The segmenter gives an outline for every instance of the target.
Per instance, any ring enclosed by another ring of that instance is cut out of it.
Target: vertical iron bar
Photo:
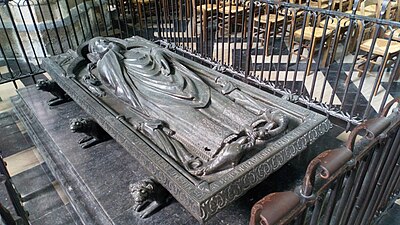
[[[264,5],[259,5],[258,8],[258,14],[257,33],[255,48],[255,57],[253,69],[253,75],[256,77],[257,66],[259,45],[260,33],[261,33],[260,30],[262,14],[262,6]],[[265,32],[266,32],[269,22],[269,7],[270,6],[266,5],[267,9],[266,7],[267,12]],[[264,42],[264,55],[268,53],[265,53],[265,45],[269,44]],[[251,34],[254,34],[250,36],[252,36],[255,34],[253,33]],[[264,39],[266,39],[265,37],[264,35]],[[265,34],[268,35],[270,34]],[[254,29],[253,30],[254,32]],[[252,41],[253,43],[253,40]],[[262,70],[263,72],[263,69]]]
[[[221,64],[225,64],[224,60],[225,58],[225,23],[226,17],[225,13],[226,9],[226,0],[223,0],[222,3],[222,35],[221,33],[222,39],[222,43],[221,48],[222,46],[221,53],[222,53],[221,58]],[[229,27],[228,29],[228,34],[229,32]],[[229,11],[229,15],[230,17],[230,13]],[[227,19],[230,20],[230,18]],[[229,22],[228,23],[230,26]]]
[[[87,18],[87,22],[91,36],[92,37],[94,37],[93,32],[91,25],[91,21],[90,20],[87,6],[86,1],[87,0],[84,0],[83,3],[85,11],[86,16]],[[47,0],[48,2],[50,1],[48,0]]]
[[[231,59],[230,61],[231,55],[231,33],[232,23],[231,25],[232,19],[232,4],[230,1],[229,6],[229,17],[228,38],[228,44],[227,49],[228,53],[227,56],[227,61],[226,65],[230,66],[231,64]],[[236,8],[234,16],[236,20],[236,15],[238,11],[238,0],[236,0]],[[235,28],[237,27],[237,23],[234,23]]]
[[[373,205],[374,200],[373,193],[379,190],[381,185],[379,181],[381,177],[385,177],[385,174],[390,174],[390,172],[389,171],[383,172],[385,168],[384,164],[390,164],[392,159],[394,158],[388,158],[389,153],[390,155],[390,150],[394,140],[393,138],[385,138],[386,140],[381,139],[381,143],[386,142],[383,146],[383,144],[377,144],[374,148],[373,150],[378,153],[380,158],[379,159],[377,166],[373,171],[373,176],[370,182],[368,183],[369,187],[366,195],[367,203],[368,204],[363,204],[359,214],[356,221],[356,224],[360,224],[360,223],[363,218],[365,214],[365,211]]]
[[[351,212],[350,217],[348,223],[353,225],[356,221],[357,216],[360,214],[362,205],[366,203],[367,198],[366,196],[368,189],[368,183],[369,185],[372,179],[372,173],[375,169],[377,165],[379,157],[377,151],[376,151],[369,153],[372,154],[372,158],[368,166],[367,167],[365,176],[363,176],[363,178],[362,182],[360,182],[361,187],[357,194],[357,198],[355,202],[355,204],[352,211]]]
[[[391,148],[386,152],[389,152],[387,158],[381,161],[383,167],[379,175],[378,180],[376,185],[373,189],[373,193],[370,199],[370,203],[371,202],[363,215],[363,219],[360,224],[364,224],[368,221],[372,221],[372,216],[377,208],[379,200],[380,199],[386,198],[386,196],[383,196],[384,191],[387,186],[389,179],[395,179],[394,174],[395,165],[399,157],[400,152],[395,149],[399,146],[400,138],[400,132],[397,132],[397,134],[392,142],[388,142],[385,147]]]
[[[276,73],[275,83],[277,84],[278,83],[279,73],[279,68],[278,71],[275,67],[274,62],[275,48],[277,32],[278,20],[278,7],[275,5],[272,6],[272,7],[275,12],[275,19],[274,23],[272,40],[271,51],[270,63],[269,78],[273,69]],[[271,79],[267,80],[270,81],[270,80]]]
[[[50,17],[52,21],[53,27],[55,31],[57,37],[57,41],[58,41],[60,47],[61,53],[64,52],[60,36],[58,32],[58,28],[56,24],[52,10],[51,5],[49,0],[46,0],[49,11]]]
[[[308,15],[308,10],[304,10],[303,14],[303,18],[302,29],[300,38],[299,45],[296,62],[296,67],[294,72],[294,76],[293,80],[296,81],[300,62],[301,58],[302,51],[304,38],[304,34],[305,28],[307,24],[306,23]],[[295,93],[295,82],[293,82],[292,85],[291,92],[294,93]],[[307,76],[305,73],[304,76]],[[304,82],[301,84],[304,85]],[[295,37],[294,38],[295,40]]]
[[[123,38],[122,29],[121,21],[120,16],[121,18],[121,13],[120,11],[118,2],[117,1],[119,0],[115,0],[115,3],[113,2],[114,5],[117,13],[117,18],[119,33],[119,37],[122,38]]]
[[[349,172],[350,174],[345,182],[344,188],[342,193],[339,205],[335,215],[331,221],[332,225],[338,225],[348,203],[349,197],[356,177],[356,173],[358,173],[354,170],[352,170]]]
[[[254,0],[250,0],[249,20],[249,21],[247,42],[246,61],[245,78],[246,78],[249,76],[251,61],[252,40],[251,34],[253,29],[254,11]]]
[[[99,3],[101,16],[103,20],[104,28],[106,36],[109,36],[108,30],[107,23],[105,19],[105,14],[103,6],[102,0],[99,0]],[[133,15],[131,11],[132,21],[133,24]],[[99,29],[100,35],[102,35],[101,31]],[[68,9],[69,11],[69,8],[67,5]],[[110,17],[110,21],[112,20]],[[73,25],[72,23],[72,27],[74,27]],[[131,3],[131,1],[128,2]],[[72,19],[71,20],[72,22]]]
[[[80,24],[83,37],[83,38],[86,42],[86,35],[85,33],[83,24],[82,19],[80,13],[79,6],[77,2],[77,0],[74,0],[75,6],[78,16],[79,22]]]
[[[382,78],[385,70],[385,66],[383,63],[385,62],[382,62],[382,63],[379,67],[378,73],[375,80],[373,88],[372,88],[370,96],[368,100],[367,106],[365,112],[363,116],[363,119],[366,119],[371,109],[372,104],[371,106],[372,98],[374,97],[375,93],[375,89],[378,88],[378,81],[379,83]],[[387,42],[384,54],[382,58],[389,57],[389,51],[390,45],[392,41],[393,34],[393,32],[387,41]],[[378,74],[382,73],[382,77]],[[367,67],[366,69],[368,69]]]
[[[100,27],[99,23],[100,24],[96,14],[96,9],[95,5],[94,0],[91,0],[92,4],[93,12],[96,23],[97,33],[98,35],[102,36],[100,28]]]
[[[67,43],[70,50],[72,47],[70,39],[71,38],[67,30],[64,19],[61,8],[59,1],[60,0],[56,0],[57,7],[60,14],[62,25],[64,29],[65,34],[67,41]]]
[[[116,8],[121,10],[119,11],[121,11],[119,15],[123,14],[122,15],[123,25],[125,25],[124,28],[125,26],[125,31],[122,36],[122,38],[124,38],[128,36],[129,36],[129,32],[127,20],[125,7],[125,3],[124,0],[119,0],[119,4],[120,3],[119,7]],[[121,33],[122,35],[122,31],[121,29]],[[121,16],[117,17],[120,18],[120,17]],[[117,0],[116,1],[117,3]]]
[[[21,47],[22,51],[22,53],[27,64],[31,73],[33,72],[25,50],[18,30],[16,25],[14,17],[12,15],[11,10],[8,4],[6,4],[8,13],[10,17],[11,22],[17,37],[18,42]],[[11,46],[11,42],[9,42],[10,44]]]
[[[289,44],[288,57],[285,70],[285,78],[283,86],[286,88],[284,89],[289,89],[285,86],[287,85],[288,74],[292,56],[293,47],[293,43],[295,40],[295,36],[294,34],[296,30],[297,14],[297,10],[294,9],[290,12],[292,13],[292,17],[289,40]],[[295,78],[294,80],[293,78],[293,83],[296,82]],[[285,18],[287,15],[286,13]]]
[[[316,81],[318,74],[318,73],[320,66],[319,66],[321,62],[321,57],[323,53],[324,43],[326,38],[332,38],[330,37],[326,37],[326,32],[328,32],[328,24],[330,17],[331,16],[326,16],[323,30],[323,34],[321,38],[320,48],[318,52],[318,56],[316,62],[316,64],[313,76],[312,81],[311,89],[309,94],[310,98],[310,101],[312,101],[314,93]],[[336,38],[338,38],[338,29],[336,29],[335,39]],[[329,52],[330,46],[327,45],[327,49],[325,50]],[[317,15],[316,22],[317,22],[319,16],[322,17],[321,13],[318,17]],[[334,96],[335,94],[333,91],[332,95]],[[326,74],[327,77],[330,74]],[[333,35],[332,33],[329,35]],[[337,24],[340,25],[340,23]]]
[[[143,6],[144,11],[143,9],[144,23],[145,26],[144,30],[146,31],[146,36],[145,36],[148,40],[149,36],[149,26],[147,20],[146,8],[146,4],[145,4],[144,0],[142,0]]]
[[[217,22],[216,38],[216,56],[214,60],[218,62],[219,62],[219,32],[220,26],[219,22],[220,23],[219,19],[220,15],[219,8],[220,10],[220,1],[222,0],[217,0],[217,4],[216,8],[217,7],[216,11],[217,17],[216,24]]]
[[[186,4],[182,4],[186,1],[184,0],[179,0],[180,4],[180,17],[177,22],[179,23],[180,20],[180,31],[179,33],[181,36],[182,43],[181,41],[180,45],[184,50],[185,48],[185,43],[186,43],[184,27],[184,20],[186,20],[186,10],[187,6]],[[184,12],[185,14],[185,19],[183,16]],[[179,31],[179,28],[178,29]]]
[[[345,92],[342,99],[342,104],[340,109],[343,110],[344,110],[343,105],[344,107],[345,103],[349,87],[349,86],[355,67],[353,66],[350,69],[349,75],[348,79],[347,77],[348,83],[345,84]],[[360,46],[364,38],[365,32],[365,27],[361,30],[360,28],[361,34],[357,42],[355,53],[355,55],[352,62],[352,66],[353,64],[354,66],[357,60],[357,55],[358,55],[360,50]],[[354,27],[354,20],[350,25],[349,32],[349,34],[350,36],[351,28]],[[354,101],[354,99],[350,99],[353,101]]]
[[[310,43],[310,50],[308,54],[307,59],[310,59],[314,52],[312,52],[311,46],[315,44],[316,41],[314,37],[315,37],[315,32],[317,24],[318,17],[316,13],[314,11],[312,14],[311,12],[310,18],[314,17],[313,21],[311,38]],[[306,71],[303,77],[301,88],[299,92],[299,95],[304,96],[306,95],[303,93],[306,85],[306,81],[309,71],[306,70]],[[310,67],[310,71],[312,67],[312,61],[313,60],[307,60],[306,68]],[[311,98],[310,101],[312,101]],[[309,65],[310,63],[311,65]],[[307,21],[307,18],[306,19]]]
[[[109,16],[111,24],[113,35],[115,37],[117,36],[115,30],[113,23],[113,19],[111,9],[111,5],[112,7],[110,0],[105,0],[107,1],[108,11]],[[79,15],[79,10],[78,13]],[[80,21],[80,18],[79,19]],[[106,24],[105,25],[106,27]]]
[[[175,42],[176,46],[179,46],[180,41],[179,30],[178,13],[179,8],[178,10],[177,0],[171,0],[172,10],[172,19],[174,27],[174,37],[177,36]],[[177,4],[174,4],[175,3]]]
[[[367,162],[371,160],[371,155],[370,153],[365,161],[363,161],[359,162],[359,165],[355,167],[356,169],[355,181],[351,187],[351,191],[347,200],[346,206],[340,219],[340,222],[337,224],[347,224],[349,217],[351,214],[353,207],[354,204],[357,199],[362,179],[365,175],[367,168],[368,164]]]
[[[10,73],[11,79],[13,79],[13,77],[14,77],[9,63],[7,59],[3,48],[1,42],[0,43],[0,50],[1,54],[5,57],[4,58],[6,65],[7,68],[9,73]],[[0,18],[2,21],[1,17],[0,15]],[[4,27],[4,26],[2,23],[3,27]]]
[[[209,48],[208,41],[209,37],[208,32],[209,29],[208,24],[208,2],[209,1],[205,0],[205,6],[207,10],[205,10],[206,14],[205,16],[204,14],[204,18],[206,18],[206,20],[202,22],[206,23],[205,26],[207,29],[203,35],[205,40],[203,40],[205,47],[205,53],[204,57],[208,57],[209,51],[208,46]]]
[[[39,65],[40,65],[36,52],[33,45],[29,30],[28,29],[26,25],[26,22],[22,12],[19,4],[18,3],[17,8],[18,8],[21,19],[24,26],[25,31],[27,35],[30,46],[34,55],[35,60],[38,66]],[[21,47],[25,49],[26,48],[22,45]],[[28,65],[30,64],[29,61],[27,61]],[[31,68],[31,73],[33,72]]]
[[[320,223],[323,225],[329,225],[331,221],[332,215],[335,208],[336,202],[337,204],[338,193],[341,187],[343,182],[344,177],[343,175],[339,177],[336,180],[335,184],[333,184],[333,188],[331,189],[332,191],[329,197],[328,203],[325,210],[324,211],[324,217],[322,222]]]
[[[215,1],[212,1],[210,2],[211,6],[211,10],[210,14],[211,20],[211,29],[212,27],[210,34],[211,45],[210,48],[211,49],[209,57],[213,60],[215,60],[214,54],[215,42],[215,37],[218,37],[218,17],[219,13],[218,8],[218,3],[216,6]],[[214,20],[216,17],[216,28],[214,33]],[[217,42],[217,50],[218,48],[218,40]],[[214,9],[215,10],[217,11],[214,12]],[[215,16],[214,14],[215,13]]]
[[[156,14],[157,20],[157,27],[158,39],[162,39],[161,28],[162,30],[162,24],[159,6],[159,1],[154,1]]]
[[[379,25],[377,25],[377,28],[375,32],[374,33],[372,44],[369,52],[367,55],[367,59],[365,63],[365,68],[366,68],[363,72],[361,76],[359,87],[354,100],[354,103],[358,102],[359,96],[360,98],[362,88],[365,80],[367,71],[370,65],[370,62],[373,54],[373,50],[375,47],[376,41],[378,37],[379,31]],[[355,111],[356,107],[357,104],[353,104],[353,106],[350,115],[353,116]]]
[[[240,50],[239,59],[239,66],[238,70],[243,71],[242,64],[243,54],[244,42],[246,37],[245,33],[246,29],[244,25],[243,26],[243,28],[241,34]],[[247,24],[249,27],[253,22],[254,17],[253,16],[247,21],[246,17],[247,18],[246,14],[247,10],[246,7],[242,12],[242,24],[244,24],[248,23]],[[252,7],[251,5],[255,2],[250,0],[250,8]],[[252,33],[249,33],[246,35],[251,36]],[[249,15],[253,15],[251,14],[249,13]],[[253,29],[252,27],[251,30]],[[247,68],[247,65],[246,66]]]
[[[281,67],[282,55],[282,51],[284,47],[284,42],[287,26],[287,22],[288,8],[286,7],[284,13],[285,17],[284,15],[283,27],[282,28],[281,41],[278,56],[278,62],[276,70],[277,76],[275,85],[277,86],[278,84],[278,79],[280,75]],[[279,11],[277,11],[277,18],[280,14]]]
[[[391,88],[395,78],[398,74],[395,73],[399,71],[400,71],[400,53],[396,56],[397,58],[397,59],[393,69],[393,71],[390,76],[389,81],[387,86],[386,91],[385,93],[379,109],[379,113],[381,113],[383,109],[386,104],[386,102],[388,98],[390,91]]]
[[[32,10],[30,5],[30,1],[26,1],[27,7],[29,11],[31,19],[32,19],[36,34],[38,40],[42,50],[44,57],[47,57],[46,50],[43,44],[43,41],[39,32],[37,24],[35,18],[34,18]]]
[[[41,5],[38,0],[37,3],[37,5],[42,19],[43,23],[47,36],[49,40],[50,47],[52,51],[53,56],[55,53],[53,45],[49,34],[49,30],[46,23],[46,18],[45,20],[43,12],[41,6]]]
[[[268,42],[266,41],[270,35],[268,28],[269,27],[270,19],[270,11],[268,3],[266,6],[266,20],[264,32],[264,46],[262,59],[261,72],[259,81],[263,82],[265,81],[264,74],[265,68],[264,70],[266,58],[268,54],[269,40]],[[259,22],[261,22],[261,15],[259,15]],[[260,32],[260,28],[258,25],[258,35]],[[248,34],[251,36],[255,35],[254,34],[253,32],[252,34]],[[257,42],[258,44],[258,39]],[[254,29],[253,30],[254,32]],[[258,50],[258,47],[257,48]]]
[[[234,34],[234,44],[232,56],[232,66],[234,66],[236,64],[234,60],[235,58],[236,60],[237,40],[237,36],[238,34],[237,29],[238,19],[239,15],[238,10],[235,11]],[[241,31],[243,32],[245,28],[245,24],[243,22],[241,25]],[[237,0],[236,1],[236,8],[237,10],[239,6],[239,1]],[[245,1],[243,4],[243,12],[245,9]]]
[[[194,0],[190,0],[191,4],[190,11],[190,16],[192,21],[191,22],[191,51],[194,52],[195,52],[194,45],[195,38],[194,40],[194,38],[197,32],[197,15],[196,10],[197,12],[197,7]]]
[[[153,18],[154,16],[152,12],[151,5],[151,0],[148,4],[148,11],[150,19],[149,18],[150,22],[151,30],[150,28],[151,33],[149,37],[149,39],[153,39],[154,37],[154,22]]]
[[[64,1],[66,2],[66,6],[67,8],[68,14],[71,24],[72,29],[74,34],[76,45],[77,46],[79,46],[80,43],[79,43],[75,27],[74,21],[71,13],[71,9],[69,5],[68,0]],[[34,23],[35,25],[36,27],[36,23]],[[29,2],[28,0],[27,2]],[[72,45],[73,47],[73,44]]]
[[[22,74],[22,70],[20,65],[17,59],[14,49],[11,44],[11,41],[8,34],[7,29],[4,29],[4,34],[6,35],[7,41],[10,46],[11,51],[13,55],[13,57],[17,65],[18,69],[20,73],[21,74]],[[6,56],[3,51],[3,47],[2,49],[2,53],[9,68],[9,72],[13,77],[13,73],[11,69],[8,64],[8,62],[6,58]],[[2,17],[0,14],[0,21],[2,25],[2,27],[6,28]]]
[[[315,201],[314,206],[310,220],[309,225],[314,225],[318,224],[319,218],[319,217],[321,210],[322,201],[319,196],[318,196]]]

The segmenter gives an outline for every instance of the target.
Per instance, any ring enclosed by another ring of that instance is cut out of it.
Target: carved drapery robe
[[[188,145],[197,150],[197,155],[207,161],[217,154],[224,144],[234,139],[241,133],[250,128],[252,123],[260,117],[228,98],[218,91],[212,88],[196,74],[177,60],[171,57],[160,48],[149,48],[141,47],[130,49],[122,53],[111,50],[107,51],[97,64],[97,69],[104,84],[114,91],[115,95],[129,104],[148,115],[163,121],[175,132],[174,137],[185,145]]]

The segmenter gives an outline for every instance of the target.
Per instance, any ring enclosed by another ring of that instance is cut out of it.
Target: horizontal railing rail
[[[400,102],[400,98],[390,101],[379,117],[368,120],[357,126],[350,134],[345,146],[337,149],[324,151],[309,163],[302,185],[293,191],[273,193],[268,195],[256,203],[252,208],[250,224],[362,224],[370,224],[376,220],[385,208],[397,198],[400,190],[399,180],[400,176],[400,123],[399,106],[395,107],[391,116],[386,115],[395,102]],[[364,139],[356,141],[357,136],[364,133]]]

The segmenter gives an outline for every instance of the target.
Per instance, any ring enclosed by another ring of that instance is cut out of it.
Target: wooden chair
[[[232,28],[234,26],[239,26],[241,31],[245,33],[246,31],[245,26],[246,22],[245,20],[243,25],[242,21],[242,17],[244,13],[244,11],[248,8],[244,5],[238,0],[233,1],[229,0],[221,0],[219,3],[218,14],[219,20],[218,25],[219,31],[221,35],[222,36],[226,34],[231,34]],[[237,16],[237,19],[234,18]]]
[[[345,35],[346,34],[350,25],[350,19],[346,18],[329,18],[328,23],[328,29],[334,30],[334,33],[337,33],[337,37],[333,37],[334,42],[333,47],[332,57],[330,62],[332,63],[335,58],[337,48],[340,41],[344,39]],[[346,13],[351,14],[353,13],[352,9],[353,5],[353,1],[343,1],[335,0],[333,4],[332,8],[346,11]],[[356,46],[358,35],[360,31],[353,29],[352,33],[347,35],[351,35],[349,43],[346,52],[353,52]],[[365,11],[364,9],[355,11],[356,15],[361,15],[371,17],[376,17],[376,12]],[[320,27],[324,27],[326,20],[322,20],[319,24]],[[339,20],[340,22],[339,27],[338,24]],[[338,31],[336,32],[336,28]]]
[[[331,45],[333,30],[328,27],[326,30],[318,26],[321,19],[321,15],[318,15],[316,19],[317,19],[316,27],[310,26],[309,22],[311,22],[307,14],[306,22],[306,26],[296,30],[294,33],[294,39],[292,43],[292,50],[291,54],[300,54],[302,59],[308,57],[303,55],[303,49],[308,47],[309,53],[307,67],[305,73],[306,75],[310,75],[312,62],[315,54],[316,47],[321,45],[321,42],[323,42],[323,49],[319,49],[323,52],[321,64],[324,66],[326,66],[329,50],[330,45]],[[326,7],[321,0],[318,0],[318,6]],[[302,36],[303,33],[303,42],[300,46],[300,41]],[[298,44],[299,48],[295,50],[294,45]],[[289,56],[290,61],[291,56]],[[324,34],[325,38],[323,39]]]
[[[394,38],[389,42],[387,35],[387,32],[378,32],[378,36],[376,40],[373,39],[376,32],[376,26],[372,26],[371,28],[366,30],[365,39],[360,46],[360,50],[367,52],[359,58],[355,67],[356,71],[359,71],[358,76],[361,77],[364,73],[369,76],[375,66],[380,66],[377,83],[376,87],[374,91],[374,95],[377,95],[381,81],[383,75],[386,68],[390,68],[392,64],[393,65],[400,53],[400,42],[396,40],[396,35],[394,35]],[[390,15],[393,16],[391,7],[392,1],[387,4],[389,4],[386,11],[383,15],[384,18],[389,18]],[[382,1],[378,0],[376,4],[377,10],[377,15],[379,15],[382,8]],[[369,68],[366,68],[367,64],[368,56],[371,51],[372,54],[369,63]],[[395,79],[398,79],[400,75],[400,68],[398,68],[395,74],[396,74]],[[377,29],[383,29],[382,27]],[[379,59],[383,59],[380,62]]]
[[[192,0],[192,6],[193,10],[192,15],[192,36],[196,35],[197,31],[197,24],[201,24],[201,34],[203,38],[203,40],[207,40],[208,36],[208,23],[209,19],[211,19],[210,15],[217,16],[217,13],[218,5],[210,2],[211,1],[208,1],[204,4],[199,5],[196,1],[197,0]]]
[[[264,6],[260,15],[255,15],[254,19],[253,32],[253,42],[255,38],[256,39],[260,41],[261,45],[265,45],[264,49],[265,49],[266,54],[268,54],[268,47],[270,38],[273,34],[274,27],[277,27],[276,31],[282,30],[285,17],[286,16],[281,14],[275,10],[271,10],[268,12],[266,11],[270,9],[265,8]],[[289,24],[291,19],[287,19],[287,24]]]
[[[329,1],[327,0],[310,0],[310,4],[309,6],[311,7],[323,9],[328,9],[329,5],[328,6]]]
[[[333,5],[332,9],[334,10],[338,10],[343,12],[351,10],[353,5],[353,0],[334,0],[333,3]]]
[[[400,1],[398,0],[394,1],[390,1],[387,7],[387,9],[383,17],[383,19],[393,20],[398,21],[399,19],[399,13]],[[378,4],[382,4],[382,1],[372,0],[368,1],[365,1],[363,10],[374,13],[379,12],[380,12],[380,10],[381,6],[378,6]]]
[[[372,70],[374,66],[381,66],[378,76],[378,82],[376,87],[374,91],[374,95],[377,95],[381,81],[385,68],[389,67],[394,64],[396,58],[400,53],[400,42],[393,40],[389,43],[389,40],[382,38],[377,38],[373,49],[369,67],[366,73],[368,75]],[[360,61],[356,64],[356,69],[359,73],[358,77],[361,77],[366,68],[367,60],[367,54],[360,58]],[[361,51],[370,52],[372,47],[373,39],[369,39],[361,43],[360,47]],[[399,67],[396,73],[395,80],[399,80],[400,70]],[[389,46],[387,54],[385,54],[386,49],[389,44]],[[379,58],[382,58],[382,61],[378,61]]]
[[[311,74],[311,69],[312,61],[314,57],[316,46],[320,45],[322,40],[324,42],[323,47],[324,48],[319,51],[323,51],[321,65],[326,66],[328,56],[329,48],[331,44],[332,38],[332,30],[327,29],[325,33],[325,40],[322,39],[324,32],[324,28],[315,27],[313,36],[313,27],[308,26],[304,28],[303,42],[302,46],[299,46],[299,54],[302,54],[304,48],[308,48],[310,53],[308,58],[308,62],[307,67],[305,72],[306,76]],[[300,45],[299,41],[302,33],[302,29],[295,30],[294,37],[295,35],[294,43],[298,43]],[[306,58],[307,56],[303,56],[301,57]]]

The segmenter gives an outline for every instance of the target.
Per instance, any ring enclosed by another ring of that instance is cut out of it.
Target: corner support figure
[[[39,79],[36,85],[37,89],[43,91],[50,92],[56,98],[53,98],[48,101],[48,105],[51,106],[55,106],[66,102],[71,101],[71,99],[66,93],[56,82],[49,80],[47,80]]]
[[[171,199],[171,196],[168,191],[152,178],[145,178],[147,179],[140,180],[134,183],[130,184],[129,189],[132,196],[135,202],[133,208],[136,213],[139,213],[140,218],[146,218],[161,208],[169,203]]]
[[[82,148],[88,148],[104,141],[111,139],[111,138],[93,119],[87,118],[75,118],[70,120],[70,130],[74,133],[83,133],[87,135],[78,141]]]

